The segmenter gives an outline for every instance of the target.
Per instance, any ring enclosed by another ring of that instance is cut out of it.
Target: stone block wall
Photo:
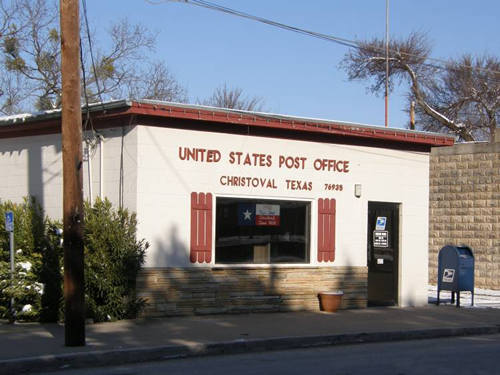
[[[141,271],[137,281],[139,296],[145,299],[148,304],[143,314],[147,316],[168,316],[202,314],[289,311],[319,311],[318,292],[342,289],[344,293],[341,308],[361,308],[367,306],[367,267],[273,267],[269,268],[255,267],[228,268],[224,267],[201,268],[146,268]]]
[[[475,256],[475,288],[500,290],[500,143],[476,143],[474,144],[458,144],[451,147],[433,148],[431,153],[430,168],[430,187],[429,266],[429,283],[437,284],[438,251],[447,244],[458,245],[464,244],[472,248]]]

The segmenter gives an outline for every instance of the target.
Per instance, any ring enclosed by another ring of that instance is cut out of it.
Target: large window
[[[253,263],[258,264],[281,263],[309,263],[310,202],[296,201],[227,198],[216,198],[216,240],[215,259],[216,263]]]

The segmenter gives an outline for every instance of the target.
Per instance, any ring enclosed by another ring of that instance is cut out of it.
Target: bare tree
[[[34,101],[37,108],[48,107],[51,100],[60,97],[60,66],[59,33],[56,28],[58,11],[56,7],[48,5],[42,0],[33,1],[23,0],[1,2],[2,13],[0,22],[6,31],[2,36],[2,55],[3,59],[1,68],[2,78],[2,92],[0,109],[5,113],[25,107],[22,102]]]
[[[169,71],[166,65],[162,62],[157,62],[149,64],[148,69],[145,73],[140,72],[141,76],[129,77],[133,80],[126,85],[128,89],[128,97],[140,99],[151,99],[167,101],[182,102],[187,102],[188,100],[185,88],[181,86]]]
[[[14,16],[19,10],[18,3],[5,2],[4,0],[0,0],[0,38],[3,38],[7,36],[11,36],[16,34],[22,27],[26,25],[12,24],[11,20]]]
[[[450,133],[465,141],[472,141],[488,139],[493,140],[500,113],[500,59],[493,57],[474,57],[466,55],[457,60],[450,60],[445,66],[429,63],[430,46],[424,34],[413,33],[405,40],[393,40],[389,47],[389,60],[390,90],[394,89],[394,84],[407,83],[409,87],[408,100],[417,102],[416,112],[419,129]],[[345,56],[341,64],[348,74],[349,80],[371,80],[370,91],[376,94],[382,93],[385,87],[385,40],[374,39],[369,41],[358,42],[358,47],[349,51]]]
[[[36,109],[41,110],[59,108],[61,104],[60,39],[58,11],[57,4],[51,1],[39,0],[0,0],[0,38],[1,42],[0,89],[0,113],[8,114]],[[186,101],[186,92],[168,70],[165,64],[151,61],[148,56],[154,50],[156,43],[156,35],[150,32],[145,26],[132,24],[125,19],[112,25],[108,32],[111,47],[103,48],[95,42],[99,39],[94,32],[90,33],[90,43],[82,26],[82,66],[85,73],[85,83],[82,87],[82,103],[86,98],[91,102],[121,98],[138,98],[145,97],[163,100]]]
[[[262,111],[264,102],[262,98],[258,97],[254,97],[248,98],[243,95],[243,90],[237,87],[229,88],[225,85],[216,88],[211,97],[203,101],[202,104],[207,105],[224,108],[252,111]]]

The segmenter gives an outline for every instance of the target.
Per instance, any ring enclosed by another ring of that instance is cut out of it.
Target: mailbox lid
[[[465,269],[472,268],[472,272],[473,272],[474,266],[474,256],[472,251],[469,247],[463,246],[459,247],[457,247],[459,266],[461,269]]]
[[[469,247],[465,246],[461,246],[456,248],[459,255],[459,284],[458,286],[459,290],[474,291],[474,256],[472,251]]]
[[[438,260],[439,269],[442,271],[445,268],[458,268],[459,264],[459,255],[455,246],[447,245],[442,248],[439,253]]]
[[[457,251],[460,258],[468,258],[466,257],[474,258],[473,252],[472,251],[469,247],[465,246],[458,246],[457,248],[456,246],[456,251]]]

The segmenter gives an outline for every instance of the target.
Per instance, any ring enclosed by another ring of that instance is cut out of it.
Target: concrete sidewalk
[[[371,308],[359,310],[345,310],[333,314],[317,312],[264,313],[233,315],[202,316],[123,321],[113,323],[91,324],[86,326],[87,343],[86,347],[64,347],[64,326],[57,324],[21,323],[12,325],[4,322],[0,323],[0,374],[54,370],[56,369],[112,365],[199,355],[223,354],[331,345],[416,339],[475,334],[491,334],[500,332],[500,310],[487,308],[479,309],[460,309],[450,306],[429,306],[419,308]]]

